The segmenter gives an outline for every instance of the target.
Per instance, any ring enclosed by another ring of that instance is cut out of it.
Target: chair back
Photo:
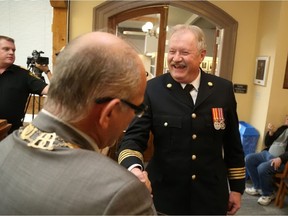
[[[0,119],[0,141],[5,138],[8,134],[8,132],[10,129],[12,125],[7,123],[7,120],[3,119]]]
[[[279,180],[275,183],[278,188],[276,197],[275,201],[275,205],[279,207],[280,208],[282,208],[284,204],[285,197],[288,193],[288,188],[287,190],[288,184],[288,162],[286,162],[284,169],[281,173],[276,173],[275,176],[276,180]]]

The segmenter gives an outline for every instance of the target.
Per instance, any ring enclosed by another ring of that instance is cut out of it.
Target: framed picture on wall
[[[208,62],[206,61],[202,61],[201,66],[201,67],[205,72],[207,70],[208,66]]]
[[[256,65],[255,74],[254,83],[260,85],[265,86],[266,84],[267,73],[268,71],[269,57],[267,56],[256,57]]]

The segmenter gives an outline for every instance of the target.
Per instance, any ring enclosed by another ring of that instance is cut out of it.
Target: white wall
[[[52,68],[52,29],[53,9],[50,4],[50,0],[0,0],[0,35],[3,35],[11,37],[15,40],[16,48],[16,57],[15,64],[19,65],[26,68],[27,57],[31,57],[32,51],[35,50],[45,52],[41,56],[45,57],[49,57],[50,62],[49,67]]]

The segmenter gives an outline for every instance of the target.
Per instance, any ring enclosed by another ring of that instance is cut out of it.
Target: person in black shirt
[[[8,123],[13,124],[9,132],[10,133],[22,126],[22,121],[24,117],[25,113],[25,107],[29,94],[37,94],[42,95],[47,94],[48,90],[48,85],[44,81],[37,77],[31,72],[14,64],[15,58],[15,44],[14,39],[9,37],[0,35],[0,119],[6,119]]]

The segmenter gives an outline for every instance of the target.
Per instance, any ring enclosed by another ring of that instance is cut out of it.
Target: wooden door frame
[[[159,33],[158,46],[157,53],[156,72],[156,76],[163,74],[164,62],[165,47],[166,35],[167,17],[168,13],[168,7],[165,5],[158,5],[160,6],[156,6],[150,7],[152,6],[138,8],[119,13],[113,16],[108,18],[108,28],[112,30],[116,31],[117,25],[121,22],[133,17],[133,18],[150,14],[160,14]]]
[[[54,65],[56,58],[56,53],[58,53],[68,42],[68,12],[69,4],[68,0],[50,0],[50,4],[53,8],[53,12],[52,33],[53,40],[52,45],[52,59]]]
[[[104,29],[108,29],[108,22],[109,18],[117,15],[126,11],[138,8],[145,7],[150,7],[162,5],[172,6],[188,10],[204,18],[219,28],[224,30],[224,35],[222,47],[222,54],[220,63],[221,67],[220,71],[219,76],[227,79],[232,80],[237,36],[238,22],[232,17],[220,8],[209,2],[205,0],[201,1],[160,1],[154,0],[156,1],[107,1],[97,6],[93,10],[93,24],[92,28],[95,32],[95,30]]]

